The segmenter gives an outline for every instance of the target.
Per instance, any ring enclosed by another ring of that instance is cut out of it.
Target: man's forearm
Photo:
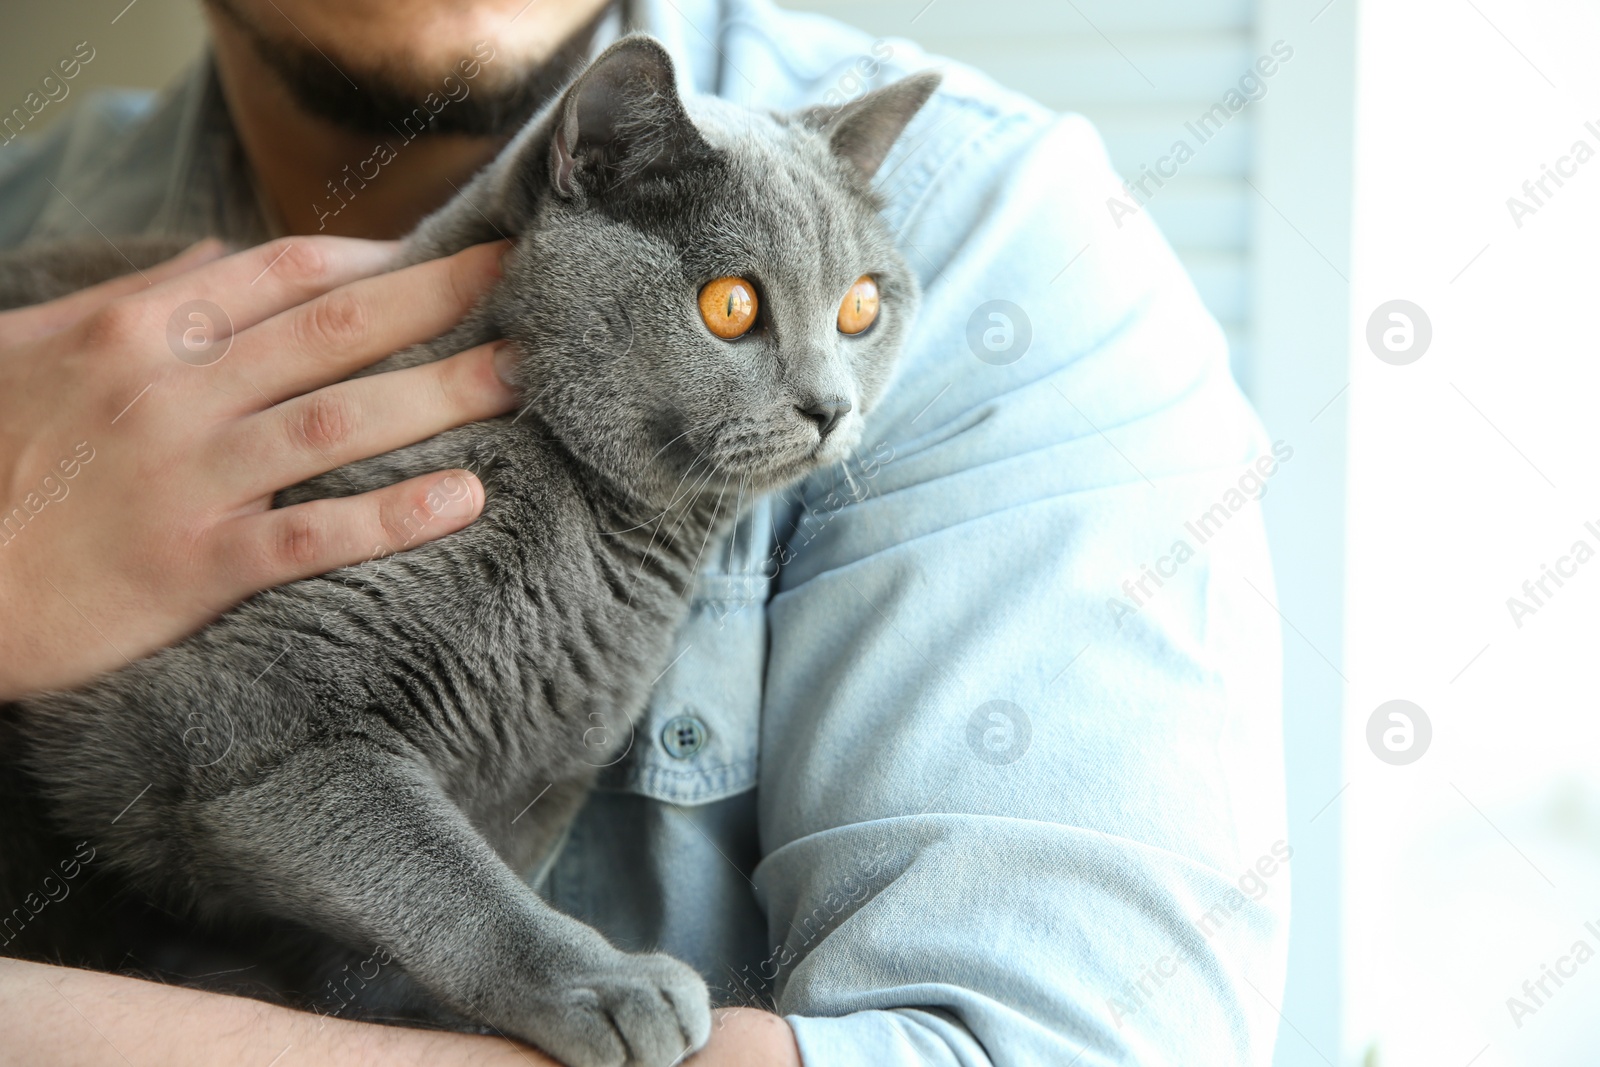
[[[499,1065],[556,1067],[553,1061],[505,1039],[405,1029],[348,1021],[283,1008],[244,998],[214,994],[95,972],[0,959],[0,1029],[8,1035],[0,1059],[4,1066],[105,1067],[159,1063],[173,1067],[210,1067],[221,1063],[266,1066],[282,1054],[275,1067],[314,1065]]]
[[[293,1067],[389,1065],[561,1067],[528,1047],[500,1038],[414,1030],[348,1021],[287,1009],[244,998],[214,994],[106,974],[0,959],[0,1029],[7,1037],[0,1049],[0,1067],[122,1067],[155,1062],[170,1067],[210,1067],[217,1064]],[[791,1028],[778,1016],[745,1008],[718,1012],[709,1046],[690,1061],[697,1067],[731,1067],[735,1064],[801,1067]]]

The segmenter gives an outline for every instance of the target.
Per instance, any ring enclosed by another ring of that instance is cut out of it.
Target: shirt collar
[[[268,208],[228,113],[212,57],[207,53],[192,72],[190,91],[182,96],[184,137],[179,141],[172,182],[151,227],[160,232],[215,235],[239,243],[254,244],[274,236],[283,229]]]

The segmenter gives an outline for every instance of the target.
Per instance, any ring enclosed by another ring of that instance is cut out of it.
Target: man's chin
[[[222,25],[219,30],[237,35],[276,79],[300,110],[348,132],[409,140],[420,135],[461,135],[496,138],[509,136],[566,84],[586,60],[594,34],[610,3],[603,3],[594,18],[537,64],[515,55],[494,37],[463,39],[456,54],[429,40],[426,57],[389,53],[373,62],[369,41],[352,42],[345,48],[329,40],[318,46],[275,9],[262,15],[253,0],[203,0]]]

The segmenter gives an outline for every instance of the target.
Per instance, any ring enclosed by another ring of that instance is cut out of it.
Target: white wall
[[[79,43],[87,43],[94,57],[67,86],[67,95],[58,103],[46,104],[29,123],[29,129],[43,129],[75,102],[73,96],[95,87],[155,88],[164,85],[199,52],[203,31],[196,0],[138,0],[130,7],[127,0],[93,0],[70,3],[37,2],[8,4],[0,17],[0,117],[25,104],[29,92],[36,91],[45,75],[55,72],[57,61],[72,56]]]
[[[1350,1047],[1374,1049],[1370,1063],[1562,1067],[1600,1062],[1600,959],[1581,967],[1518,1027],[1505,1002],[1582,940],[1600,953],[1600,938],[1583,924],[1600,918],[1600,716],[1596,716],[1600,560],[1583,567],[1518,629],[1505,602],[1580,539],[1600,549],[1584,521],[1600,519],[1595,412],[1600,386],[1594,329],[1600,274],[1592,244],[1600,228],[1600,157],[1581,168],[1518,228],[1505,202],[1582,140],[1599,152],[1600,100],[1593,51],[1600,34],[1600,10],[1575,0],[1385,0],[1363,7],[1351,416],[1347,751],[1349,787],[1340,802],[1347,816],[1350,951],[1347,990]],[[1374,306],[1396,297],[1415,301],[1432,320],[1433,345],[1411,365],[1393,366],[1376,359],[1359,333]],[[1374,758],[1360,731],[1378,703],[1398,697],[1415,701],[1430,718],[1435,736],[1425,757],[1405,767]]]

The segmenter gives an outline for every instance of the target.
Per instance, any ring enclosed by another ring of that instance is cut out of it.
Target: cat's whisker
[[[650,516],[641,521],[634,526],[612,531],[599,531],[604,536],[615,536],[634,531],[661,520],[678,502],[683,497],[678,493],[685,481],[704,457],[709,447],[697,454],[694,460],[690,463],[674,488],[673,496],[661,511]]]
[[[718,463],[708,471],[704,478],[697,483],[694,495],[698,497],[709,485],[711,481],[722,468],[722,464]],[[685,521],[689,518],[692,509],[686,507],[669,535],[669,540],[675,540]],[[718,507],[725,491],[725,482],[718,495]]]
[[[862,492],[860,487],[856,482],[852,473],[849,462],[848,461],[840,465],[847,483],[850,489],[852,500],[860,500],[862,497]]]
[[[706,454],[709,450],[709,447],[701,451],[685,469],[674,489],[671,498],[656,518],[659,522],[657,533],[664,527],[666,517],[680,502],[692,498],[700,477],[694,470],[706,458]],[[687,489],[683,488],[693,475],[695,481],[690,483]]]
[[[747,476],[741,473],[739,480],[739,484],[734,513],[734,520],[736,524],[742,512],[742,502]],[[726,570],[731,573],[733,569],[734,539],[730,535],[728,560]]]
[[[627,533],[636,531],[656,521],[661,515],[653,515],[638,523],[634,526],[612,531],[603,530],[599,532],[601,536],[619,536]]]
[[[550,389],[555,382],[550,381],[542,388],[538,394],[531,399],[521,408],[513,419],[510,425],[514,425],[532,408]]]
[[[657,451],[650,459],[653,461],[658,458],[672,445],[686,436],[693,430],[692,426],[670,440]]]
[[[663,514],[678,505],[681,501],[692,498],[698,491],[699,476],[696,474],[696,482],[692,484],[687,492],[680,492],[685,482],[698,464],[706,458],[706,454],[710,449],[709,445],[698,454],[695,459],[688,467],[680,478],[674,491],[674,495],[664,510]]]
[[[724,482],[714,506],[712,517],[706,528],[701,545],[690,568],[691,575],[697,574],[701,559],[709,542],[710,533],[715,529],[720,518],[722,503],[725,495],[726,483]]]
[[[682,498],[690,503],[684,509],[668,534],[668,541],[675,540],[684,522],[692,515],[693,504],[706,489],[721,467],[719,462],[706,471],[705,475],[697,477],[687,494]]]
[[[662,534],[668,513],[677,502],[685,497],[679,495],[678,491],[697,465],[703,460],[710,446],[702,450],[685,470],[674,490],[674,497],[657,517],[657,526],[645,551],[641,556],[632,582],[630,586],[627,606],[631,607],[633,595],[637,589],[645,563],[654,551],[656,541]]]

